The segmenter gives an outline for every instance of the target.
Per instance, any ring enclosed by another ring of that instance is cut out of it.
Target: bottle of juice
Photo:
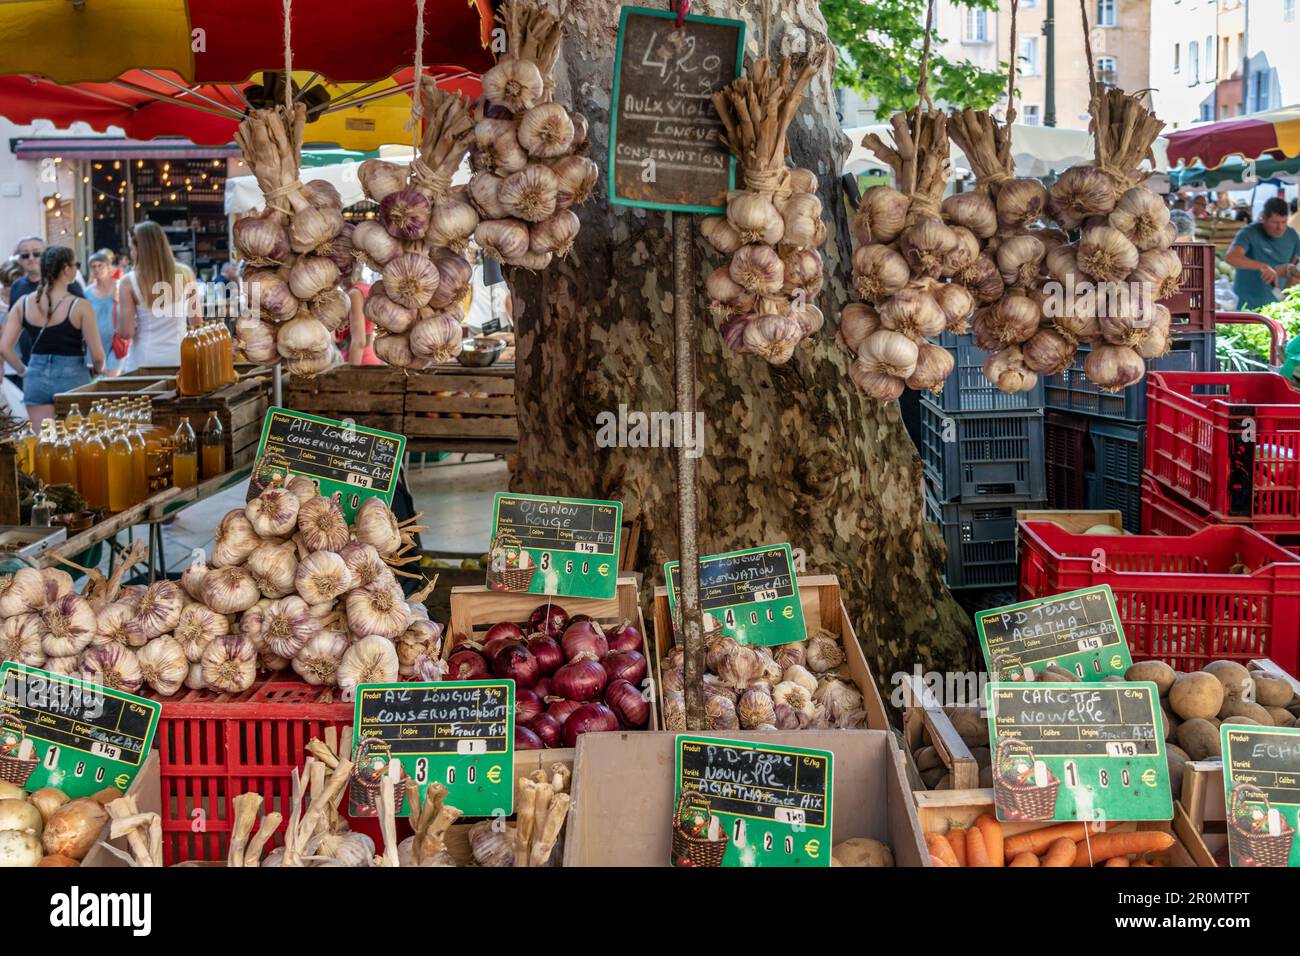
[[[138,410],[133,407],[128,410],[126,422],[128,438],[132,448],[132,503],[136,504],[148,497],[146,450],[146,443],[140,426]]]
[[[89,425],[83,430],[84,437],[78,451],[78,468],[80,493],[90,507],[95,509],[108,507],[108,451],[102,436],[102,431],[99,426]]]
[[[75,436],[81,427],[84,420],[78,403],[73,403],[70,407],[64,421],[66,427],[69,435]]]
[[[132,461],[132,447],[125,428],[119,425],[112,430],[108,446],[108,481],[109,509],[113,512],[119,512],[131,507],[134,488]]]
[[[223,473],[226,467],[224,431],[215,409],[209,413],[201,438],[201,478],[206,479],[215,477]]]
[[[98,425],[102,425],[105,420],[104,405],[103,400],[98,400],[92,404],[89,415],[89,419],[92,424]]]
[[[223,322],[218,325],[220,363],[222,371],[222,384],[232,384],[236,382],[238,377],[234,366],[234,343],[228,326]]]
[[[177,391],[184,396],[200,395],[198,379],[198,342],[196,331],[191,329],[184,336],[181,343],[180,362],[177,379]]]
[[[60,425],[54,451],[51,467],[51,484],[69,484],[75,489],[77,485],[77,467],[75,450],[72,442],[64,426]]]
[[[55,424],[54,419],[45,419],[42,424],[40,437],[36,444],[35,455],[35,473],[40,482],[48,485],[51,481],[51,468],[54,448],[56,443]]]
[[[182,417],[180,423],[172,437],[172,484],[178,488],[188,488],[198,483],[198,451],[195,433],[190,425],[188,417]]]
[[[35,450],[37,442],[35,434],[32,429],[30,421],[24,423],[16,437],[15,442],[17,457],[17,463],[20,470],[29,475],[35,475]]]
[[[221,387],[221,366],[217,333],[214,324],[210,323],[203,327],[204,345],[203,354],[205,365],[205,380],[207,384],[206,393]]]

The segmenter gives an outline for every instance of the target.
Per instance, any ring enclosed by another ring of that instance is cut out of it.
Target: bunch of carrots
[[[992,814],[983,814],[968,827],[951,826],[946,834],[926,833],[925,837],[932,865],[938,867],[1085,867],[1099,865],[1107,867],[1137,867],[1166,865],[1160,856],[1151,856],[1168,850],[1175,841],[1171,834],[1157,831],[1125,832],[1090,832],[1087,823],[1065,823],[1005,837],[1001,824]]]

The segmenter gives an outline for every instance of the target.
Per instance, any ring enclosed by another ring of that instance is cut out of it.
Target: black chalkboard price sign
[[[666,11],[624,6],[621,13],[614,69],[608,170],[609,198],[615,204],[690,212],[721,212],[735,181],[735,161],[720,139],[724,129],[710,98],[741,74],[745,26],[742,21],[689,15],[679,28],[675,14]]]
[[[1073,673],[1082,681],[1095,682],[1114,675],[1123,676],[1133,663],[1111,590],[1108,585],[1099,585],[979,612],[976,616],[977,631],[990,674],[1000,679],[1023,679],[1054,664]]]

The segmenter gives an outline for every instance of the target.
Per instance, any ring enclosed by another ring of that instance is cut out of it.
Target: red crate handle
[[[1281,322],[1258,313],[1238,311],[1220,311],[1215,313],[1215,324],[1263,324],[1269,329],[1271,341],[1270,354],[1270,364],[1275,367],[1281,366],[1287,338],[1286,330]]]

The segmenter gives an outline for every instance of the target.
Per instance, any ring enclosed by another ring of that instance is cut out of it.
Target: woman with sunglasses
[[[85,299],[71,292],[77,270],[72,250],[63,246],[49,246],[41,256],[38,288],[14,302],[6,318],[0,340],[0,355],[24,376],[23,400],[34,429],[38,430],[45,419],[53,416],[54,395],[90,383],[92,371],[98,375],[104,367],[105,356],[93,309]],[[13,348],[25,332],[31,341],[30,360],[24,363]],[[87,349],[93,362],[88,369],[84,356]]]

